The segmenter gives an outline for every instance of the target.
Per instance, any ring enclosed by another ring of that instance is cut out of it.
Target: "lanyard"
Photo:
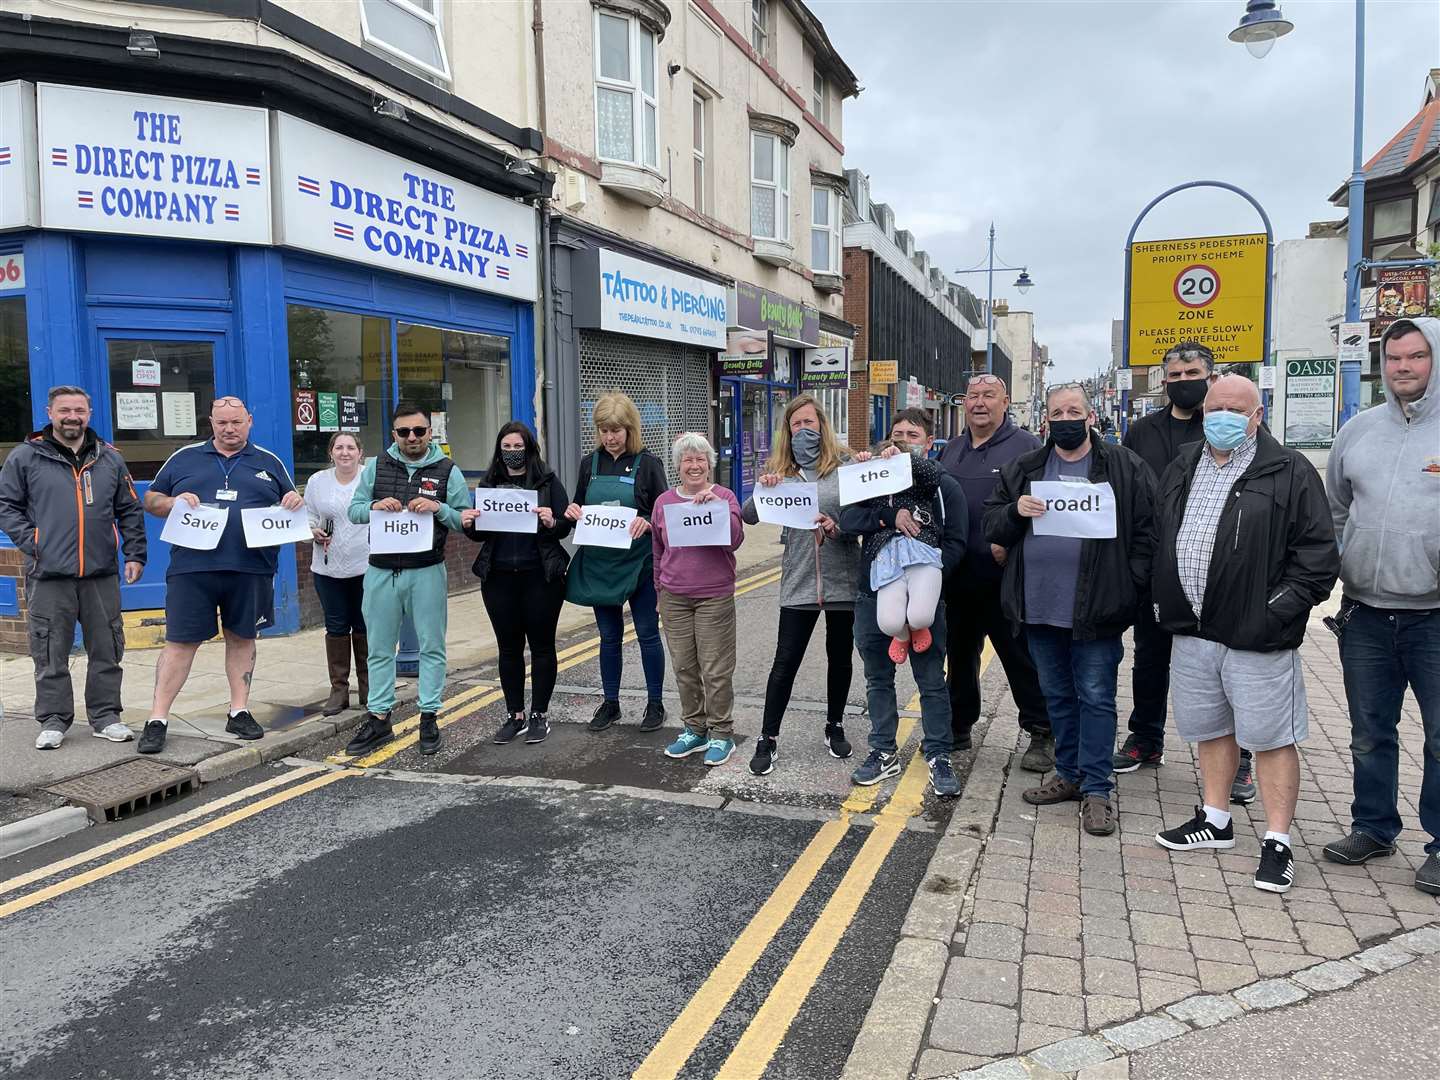
[[[239,454],[230,460],[230,464],[228,468],[223,462],[223,457],[217,454],[217,467],[221,470],[225,490],[230,490],[229,480],[230,476],[234,469],[239,463]]]

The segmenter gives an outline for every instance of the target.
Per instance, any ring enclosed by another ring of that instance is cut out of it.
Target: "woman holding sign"
[[[735,550],[742,544],[744,534],[739,503],[732,491],[711,482],[716,453],[704,435],[688,432],[677,437],[672,449],[673,464],[681,484],[657,498],[652,519],[655,586],[680,696],[684,731],[664,752],[671,758],[683,758],[703,750],[705,766],[724,764],[733,752],[733,676],[736,660]]]
[[[653,732],[663,726],[666,715],[662,701],[665,658],[659,630],[649,534],[654,503],[668,487],[663,464],[644,448],[638,409],[628,396],[616,390],[598,397],[592,414],[597,431],[597,449],[581,461],[575,496],[563,515],[571,522],[581,523],[585,508],[612,506],[634,510],[629,547],[617,548],[585,545],[580,534],[576,538],[577,547],[567,578],[567,600],[593,608],[601,641],[599,654],[603,699],[589,723],[590,731],[603,731],[620,718],[619,691],[623,668],[623,607],[628,601],[640,649],[648,699],[640,730]]]
[[[357,677],[359,701],[363,707],[368,695],[368,643],[362,609],[364,576],[369,556],[368,526],[350,523],[347,510],[359,479],[364,450],[358,435],[345,432],[332,435],[327,452],[333,467],[313,475],[306,484],[304,496],[314,540],[311,561],[312,578],[324,613],[326,654],[331,685],[330,696],[322,707],[322,715],[335,715],[349,707],[349,679],[353,652]]]
[[[841,533],[837,524],[840,512],[838,470],[851,456],[837,440],[826,414],[812,396],[803,393],[788,404],[756,492],[746,501],[741,515],[746,523],[783,519],[786,488],[815,492],[815,506],[808,524],[788,523],[780,535],[783,548],[776,655],[767,682],[762,731],[749,767],[755,776],[771,773],[782,719],[791,697],[794,682],[820,615],[824,612],[827,665],[827,719],[824,741],[833,757],[847,759],[853,751],[842,726],[853,673],[854,594],[861,550],[854,536]]]
[[[524,732],[526,744],[542,743],[551,730],[546,716],[557,676],[556,629],[566,590],[565,579],[569,556],[560,542],[573,526],[564,514],[569,499],[559,479],[544,463],[534,435],[525,424],[513,420],[500,428],[491,465],[476,489],[476,515],[464,528],[465,534],[481,544],[472,569],[482,584],[482,597],[496,635],[499,652],[499,673],[508,716],[492,741],[505,745]],[[532,675],[531,710],[527,719],[524,703],[526,641],[530,647]]]

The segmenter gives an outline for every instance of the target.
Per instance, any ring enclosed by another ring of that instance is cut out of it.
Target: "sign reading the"
[[[538,496],[536,491],[508,488],[477,488],[475,492],[475,505],[479,513],[474,524],[475,529],[485,532],[501,532],[534,534],[538,532]]]
[[[819,345],[819,311],[798,301],[747,282],[740,282],[736,284],[737,312],[736,324],[758,330],[769,330],[777,336],[813,345]]]
[[[429,551],[433,543],[434,514],[428,513],[415,513],[407,510],[397,511],[372,510],[370,514],[369,531],[370,550],[372,554],[397,554]]]
[[[700,504],[688,500],[664,506],[666,540],[671,547],[730,546],[731,532],[729,503],[721,498]]]
[[[865,462],[858,462],[843,466],[837,469],[841,504],[848,505],[871,498],[893,494],[908,489],[912,484],[911,456],[906,453],[899,453],[887,458],[875,457]]]
[[[869,366],[869,381],[872,386],[876,384],[892,384],[898,381],[898,361],[870,361]]]
[[[574,543],[578,546],[593,546],[613,548],[627,548],[631,547],[630,527],[636,516],[636,510],[632,508],[602,505],[582,506],[582,515],[574,530]]]
[[[311,541],[313,537],[310,528],[308,511],[304,505],[292,511],[277,506],[261,508],[246,508],[241,510],[241,518],[247,547],[256,548]]]
[[[586,280],[577,287],[576,324],[613,332],[692,344],[715,351],[725,347],[729,317],[727,289],[722,285],[606,249],[602,248],[577,257],[580,276]],[[595,278],[593,285],[587,279],[591,273]],[[578,295],[583,288],[587,295]]]
[[[799,380],[800,390],[847,389],[849,381],[850,351],[847,346],[803,350],[803,365]]]
[[[1110,539],[1117,536],[1115,499],[1111,485],[1107,483],[1094,484],[1062,481],[1031,481],[1030,494],[1046,503],[1046,513],[1032,520],[1033,532],[1037,535],[1083,538]]]
[[[166,520],[161,536],[162,540],[175,546],[204,551],[215,550],[228,520],[229,508],[200,505],[192,508],[184,500],[176,499]]]
[[[1264,233],[1139,242],[1130,248],[1129,367],[1159,365],[1168,349],[1184,340],[1196,340],[1212,348],[1217,363],[1263,362],[1265,305],[1267,292],[1267,241]]]
[[[810,531],[816,529],[816,519],[820,513],[818,501],[818,485],[813,483],[791,482],[769,487],[757,485],[752,493],[752,497],[758,517],[761,522]]]
[[[1337,414],[1336,385],[1337,362],[1332,359],[1308,359],[1286,361],[1284,440],[1286,446],[1303,449],[1328,449],[1333,441]]]
[[[728,334],[725,353],[718,357],[716,364],[718,374],[724,376],[767,376],[771,369],[771,344],[769,331],[738,330]]]

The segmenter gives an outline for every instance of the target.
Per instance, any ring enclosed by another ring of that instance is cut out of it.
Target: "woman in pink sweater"
[[[702,434],[687,432],[678,436],[672,448],[672,463],[681,483],[657,497],[651,516],[654,576],[661,619],[679,692],[684,731],[664,752],[671,758],[683,758],[702,750],[706,766],[721,766],[733,754],[733,675],[736,662],[735,550],[744,542],[741,509],[734,493],[711,481],[717,453]]]

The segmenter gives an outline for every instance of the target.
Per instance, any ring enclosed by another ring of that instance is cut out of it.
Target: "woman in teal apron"
[[[567,600],[593,608],[601,641],[599,658],[604,699],[589,723],[590,731],[603,731],[620,718],[619,691],[623,668],[624,605],[628,601],[642,660],[648,698],[640,730],[657,731],[666,721],[662,700],[665,660],[659,632],[649,518],[655,501],[669,486],[662,463],[643,446],[639,413],[630,397],[617,391],[602,395],[596,402],[593,415],[597,431],[597,449],[581,461],[574,501],[568,506],[565,517],[578,522],[583,505],[612,505],[636,509],[637,515],[631,527],[632,542],[629,549],[577,546],[567,579]]]

